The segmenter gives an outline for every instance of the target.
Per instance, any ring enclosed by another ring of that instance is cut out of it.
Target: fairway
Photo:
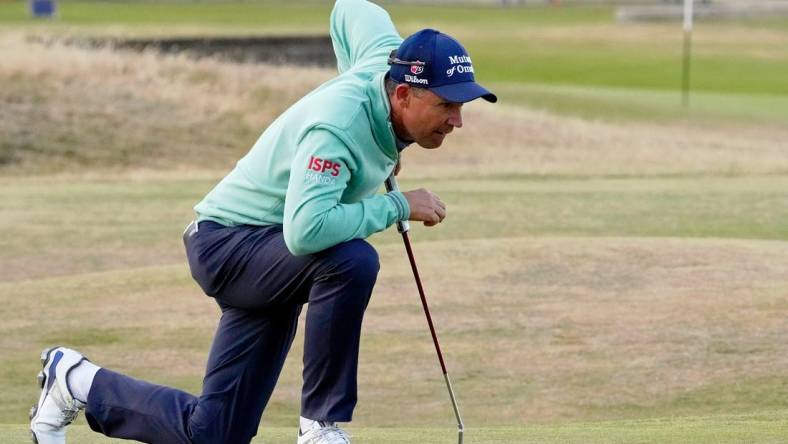
[[[405,149],[399,182],[402,189],[428,188],[448,204],[448,218],[434,229],[413,223],[410,237],[466,427],[466,444],[571,443],[785,443],[788,438],[788,100],[788,19],[778,18],[698,23],[692,107],[682,110],[678,93],[680,37],[678,23],[615,23],[612,7],[501,8],[413,6],[387,5],[402,34],[430,25],[457,35],[469,47],[480,80],[500,96],[500,104],[470,103],[463,108],[464,123],[439,150]],[[22,2],[0,2],[0,333],[0,444],[29,442],[27,411],[36,399],[40,349],[56,344],[76,347],[101,366],[198,394],[219,310],[191,279],[180,237],[195,204],[225,175],[271,122],[292,103],[336,73],[325,67],[268,66],[41,43],[32,38],[103,36],[326,34],[329,5],[268,2],[74,2],[63,2],[58,21],[29,22]],[[369,238],[379,252],[382,270],[364,320],[360,359],[358,408],[348,428],[355,444],[456,443],[456,425],[400,236],[393,228]],[[300,402],[304,318],[254,443],[294,443]],[[69,432],[70,443],[121,443],[90,432],[82,415]]]

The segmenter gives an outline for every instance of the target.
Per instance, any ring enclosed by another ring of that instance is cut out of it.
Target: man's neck
[[[391,101],[391,97],[387,96],[390,104],[391,113],[390,117],[394,131],[398,150],[400,151],[409,145],[413,143],[412,137],[407,132],[404,127],[400,114]]]

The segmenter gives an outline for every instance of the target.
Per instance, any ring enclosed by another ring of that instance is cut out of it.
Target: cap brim
[[[489,102],[493,103],[497,102],[497,96],[486,89],[477,83],[471,81],[467,82],[457,83],[430,88],[429,89],[439,96],[448,101],[458,103],[466,103],[481,97]]]

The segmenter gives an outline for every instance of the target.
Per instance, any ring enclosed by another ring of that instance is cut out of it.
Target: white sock
[[[336,425],[332,422],[322,421],[317,421],[306,418],[302,416],[300,418],[300,429],[303,434],[315,427],[324,427],[330,425]]]
[[[83,361],[69,372],[67,379],[68,386],[74,398],[86,404],[87,404],[88,395],[96,374],[101,369],[90,361]]]

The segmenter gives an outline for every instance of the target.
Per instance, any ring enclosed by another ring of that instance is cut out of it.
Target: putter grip
[[[387,192],[399,191],[398,184],[394,175],[391,175],[384,181]],[[397,221],[397,228],[399,233],[405,233],[409,231],[409,225],[408,221]]]

